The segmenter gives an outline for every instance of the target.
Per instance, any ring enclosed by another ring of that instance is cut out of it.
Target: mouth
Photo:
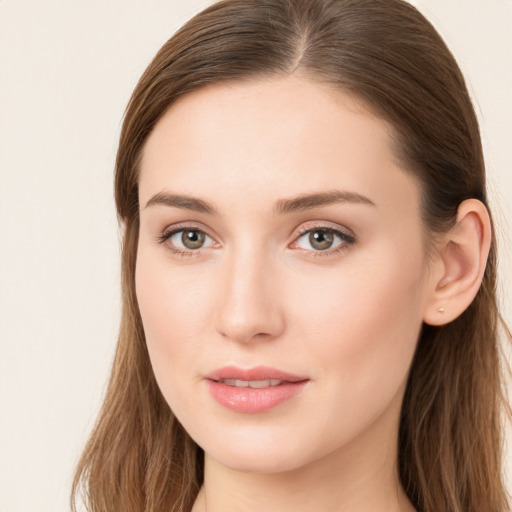
[[[268,367],[261,366],[246,370],[231,366],[216,370],[205,377],[211,394],[216,401],[228,409],[241,413],[260,413],[265,412],[297,396],[311,379],[307,377],[292,374]]]

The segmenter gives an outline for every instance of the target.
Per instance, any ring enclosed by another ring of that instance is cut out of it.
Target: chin
[[[205,455],[214,459],[219,463],[232,470],[246,473],[265,474],[271,474],[291,472],[300,468],[307,464],[307,460],[301,460],[297,459],[297,452],[293,453],[293,458],[281,450],[273,450],[257,449],[252,451],[244,451],[228,450],[221,452],[216,451],[213,453],[205,452]]]
[[[292,429],[288,428],[284,432],[277,428],[261,427],[244,428],[239,426],[222,433],[209,432],[206,436],[196,436],[196,441],[204,450],[205,456],[210,457],[227,468],[241,472],[267,474],[288,472],[301,468],[314,460],[317,455],[322,455],[320,446],[316,451],[313,446],[300,435],[294,437]]]

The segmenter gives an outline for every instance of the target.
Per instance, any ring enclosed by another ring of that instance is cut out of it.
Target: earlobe
[[[443,325],[452,321],[465,311],[471,303],[479,290],[483,278],[491,242],[491,223],[488,211],[483,203],[475,199],[468,199],[460,204],[455,225],[443,236],[442,241],[438,246],[435,265],[436,271],[432,276],[432,282],[430,286],[430,296],[425,308],[423,319],[425,323],[432,325]]]

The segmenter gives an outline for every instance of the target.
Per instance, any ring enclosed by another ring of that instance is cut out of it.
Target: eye
[[[299,234],[292,246],[294,248],[300,248],[312,253],[313,256],[328,256],[343,250],[355,242],[355,237],[347,232],[328,226],[306,226],[301,229]],[[189,257],[199,255],[202,249],[208,248],[216,243],[212,238],[201,229],[193,227],[174,227],[166,231],[161,236],[157,237],[157,241],[162,244],[166,244],[169,249],[175,254],[185,257]]]
[[[300,234],[294,243],[294,247],[296,247],[307,250],[312,250],[317,253],[315,256],[326,255],[330,255],[346,248],[355,242],[355,237],[349,233],[327,226],[316,226],[312,227],[306,227],[301,230]]]
[[[201,249],[208,247],[214,243],[213,239],[203,231],[197,228],[190,227],[186,228],[175,228],[165,232],[157,238],[160,243],[166,243],[172,252],[184,256],[191,256],[195,253],[199,253]],[[209,240],[209,244],[205,245]]]

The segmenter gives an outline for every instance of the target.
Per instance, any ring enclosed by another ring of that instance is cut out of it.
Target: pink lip
[[[215,370],[204,378],[211,380],[240,379],[241,380],[260,380],[275,379],[290,382],[297,382],[306,380],[310,380],[307,377],[295,375],[272,368],[271,367],[259,366],[249,369],[243,369],[233,366],[228,366]]]
[[[269,410],[297,395],[304,387],[310,379],[306,377],[295,375],[272,368],[261,366],[246,370],[232,366],[228,366],[214,371],[205,377],[209,386],[209,390],[213,397],[222,405],[237,412],[246,413],[261,413]],[[275,379],[282,381],[280,385],[261,388],[239,387],[230,386],[218,381],[227,379],[235,379],[251,381]]]

